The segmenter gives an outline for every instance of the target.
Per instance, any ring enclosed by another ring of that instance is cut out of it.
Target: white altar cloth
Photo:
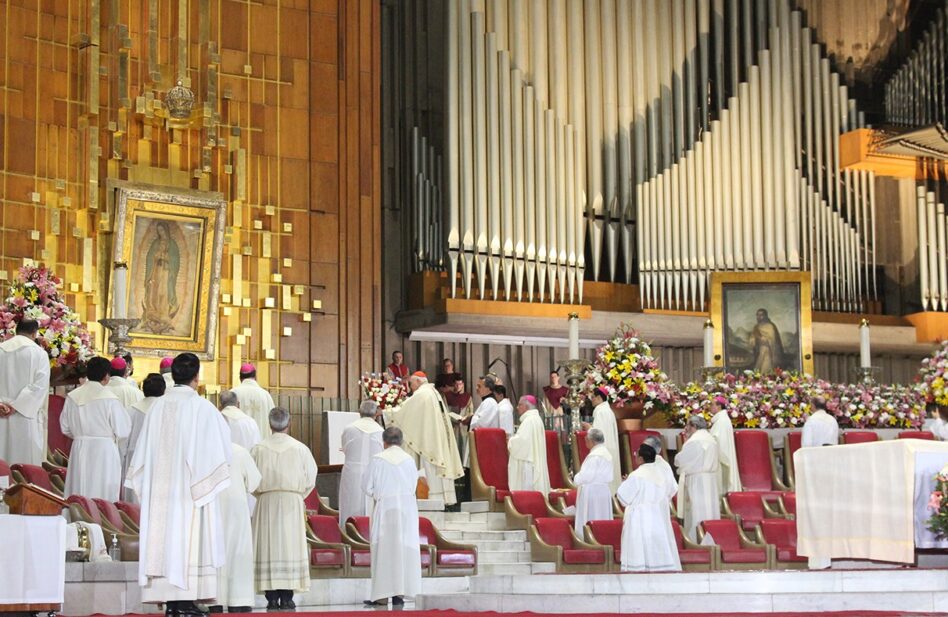
[[[0,538],[2,542],[0,559],[0,604],[62,604],[64,600],[66,521],[62,516],[36,516],[0,515]]]
[[[916,539],[928,542],[918,528],[923,527],[930,513],[915,505],[926,488],[921,484],[924,477],[934,475],[948,460],[948,443],[909,439],[860,444],[799,449],[794,456],[796,478],[798,554],[817,559],[865,559],[913,564]]]
[[[333,465],[344,464],[345,460],[345,456],[341,450],[341,440],[343,431],[360,417],[359,413],[352,412],[329,411],[326,413],[327,419],[327,434],[329,457],[328,464]]]

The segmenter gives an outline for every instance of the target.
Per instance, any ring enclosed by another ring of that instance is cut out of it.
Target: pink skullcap
[[[124,370],[127,368],[127,364],[125,360],[121,357],[116,357],[111,360],[111,368],[117,370]]]
[[[173,361],[173,357],[165,357],[160,360],[159,368],[162,369],[171,368]]]
[[[422,378],[427,379],[427,376],[425,372],[421,371],[416,371],[411,375],[414,377],[418,377]]]
[[[596,387],[595,392],[604,400],[608,400],[609,396],[607,391],[605,388],[601,387]]]
[[[524,395],[523,400],[529,403],[534,406],[538,405],[537,404],[537,400],[535,396],[531,395]]]
[[[251,363],[243,363],[240,368],[240,374],[247,374],[251,373],[255,371],[255,366]]]
[[[721,395],[717,395],[714,397],[714,401],[719,404],[725,404],[727,403],[727,399],[725,396]]]

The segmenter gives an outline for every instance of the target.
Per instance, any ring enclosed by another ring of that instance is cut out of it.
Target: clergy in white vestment
[[[931,417],[923,424],[923,429],[931,431],[936,440],[944,441],[948,440],[948,422],[945,421],[948,416],[948,408],[932,403],[927,406]]]
[[[237,396],[242,411],[253,418],[257,423],[261,438],[269,437],[271,431],[268,420],[270,411],[275,407],[274,402],[269,392],[259,385],[256,379],[256,370],[253,364],[245,363],[240,367],[239,376],[241,383],[232,390]]]
[[[481,399],[481,402],[470,419],[469,423],[471,431],[477,428],[500,428],[500,423],[498,403],[493,394],[493,389],[497,385],[492,375],[487,375],[479,378],[476,384],[475,391]]]
[[[520,424],[515,434],[508,441],[508,482],[511,490],[539,491],[546,496],[550,491],[549,471],[547,465],[545,434],[545,428],[538,411],[535,397],[528,395],[520,397],[517,408],[520,415]]]
[[[256,589],[265,593],[269,609],[294,610],[293,592],[307,592],[310,587],[309,554],[306,536],[306,522],[304,498],[314,490],[318,467],[312,454],[307,446],[289,436],[290,415],[287,410],[277,407],[270,412],[268,421],[272,434],[253,448],[252,455],[261,475],[261,481],[254,494],[258,499],[253,515],[254,560]]]
[[[363,491],[375,502],[370,523],[371,586],[370,599],[364,602],[368,605],[386,605],[391,597],[394,606],[403,605],[405,596],[414,597],[421,591],[421,574],[418,512],[415,491],[418,475],[412,456],[402,449],[403,435],[398,427],[388,427],[383,434],[384,451],[373,456],[363,480]]]
[[[228,612],[252,612],[255,596],[254,577],[254,550],[251,523],[251,513],[248,500],[252,492],[256,490],[262,478],[249,452],[239,444],[231,443],[232,459],[230,465],[230,486],[218,497],[224,529],[226,558],[225,565],[219,574],[219,589],[215,605],[227,608]]]
[[[169,357],[163,357],[159,364],[159,372],[165,380],[167,390],[173,388],[175,384],[172,377],[171,370],[173,358]]]
[[[637,454],[639,465],[618,488],[617,497],[625,507],[621,543],[621,571],[628,572],[681,571],[681,566],[676,541],[671,523],[670,500],[678,490],[673,477],[669,478],[667,471],[657,461],[661,458],[653,443],[646,442],[641,445]]]
[[[614,472],[614,476],[610,486],[614,494],[622,480],[620,461],[620,453],[617,423],[615,414],[608,402],[608,393],[602,388],[595,388],[591,395],[591,401],[594,406],[593,413],[593,420],[591,424],[587,423],[583,424],[584,429],[596,428],[602,431],[605,440],[604,445],[611,455]]]
[[[255,420],[241,410],[237,395],[231,390],[227,390],[220,393],[219,404],[223,415],[231,431],[231,441],[250,451],[261,439],[259,428]]]
[[[10,464],[25,464],[40,465],[46,458],[44,447],[45,442],[40,417],[49,394],[50,362],[48,355],[35,341],[39,326],[35,320],[22,320],[16,325],[16,335],[0,344],[0,458]]]
[[[825,399],[817,397],[812,400],[811,405],[814,410],[804,423],[801,439],[801,447],[815,447],[839,444],[839,427],[836,418],[827,412]]]
[[[679,514],[684,521],[684,533],[692,540],[696,540],[696,528],[701,521],[720,519],[720,468],[717,443],[707,429],[708,423],[702,416],[691,416],[683,434],[685,440],[682,448],[675,457],[675,463],[679,473],[678,502]]]
[[[715,400],[711,404],[711,425],[709,431],[714,438],[718,446],[719,463],[721,472],[721,489],[722,495],[731,492],[742,491],[733,432],[733,426],[727,410],[721,408],[723,401]]]
[[[593,428],[587,432],[586,443],[590,451],[572,482],[578,487],[574,528],[580,538],[585,537],[584,528],[587,522],[595,520],[611,520],[613,516],[612,493],[611,486],[614,475],[612,455],[604,445],[604,435],[600,429]]]
[[[497,402],[497,408],[499,427],[503,429],[509,438],[514,432],[514,411],[513,406],[507,396],[506,386],[500,384],[496,384],[493,391],[493,396]]]
[[[339,523],[342,527],[348,518],[354,516],[366,516],[371,514],[371,500],[363,491],[363,477],[373,456],[383,451],[382,433],[383,429],[375,419],[379,412],[377,402],[370,400],[366,400],[361,403],[359,410],[360,418],[344,429],[341,438],[341,450],[345,456],[339,487]]]
[[[131,405],[127,410],[130,418],[131,428],[125,454],[124,470],[127,478],[128,470],[134,457],[134,453],[148,412],[155,401],[166,392],[166,383],[162,376],[156,373],[150,373],[142,383],[142,392],[144,396],[142,400]],[[138,503],[138,497],[130,487],[124,487],[123,493],[125,500],[131,503]]]
[[[440,394],[421,372],[417,372],[408,378],[412,394],[400,407],[384,413],[388,423],[401,429],[404,441],[404,449],[419,459],[420,468],[428,486],[430,499],[442,499],[447,506],[457,503],[454,481],[464,474],[457,443],[446,405]]]
[[[129,366],[123,357],[117,356],[110,361],[110,378],[106,386],[120,401],[126,409],[130,408],[133,404],[142,400],[145,396],[140,389],[128,380]]]
[[[144,603],[165,603],[167,615],[198,615],[195,601],[207,601],[217,597],[219,568],[224,566],[226,557],[224,532],[217,496],[229,487],[232,451],[226,422],[213,404],[197,394],[201,361],[192,353],[182,353],[173,360],[172,373],[176,385],[153,403],[148,411],[125,484],[134,489],[141,501],[139,572],[138,577]]]
[[[123,455],[131,429],[131,420],[123,404],[107,386],[109,379],[109,360],[97,356],[87,363],[87,382],[67,395],[60,421],[62,433],[73,440],[65,483],[64,496],[79,495],[91,498],[99,498],[112,502],[120,499],[123,471]]]

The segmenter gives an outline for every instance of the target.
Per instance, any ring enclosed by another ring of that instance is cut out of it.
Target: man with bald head
[[[825,399],[821,397],[815,397],[811,403],[813,411],[804,424],[802,431],[801,447],[816,447],[828,445],[839,445],[839,427],[836,418],[827,412]]]
[[[701,416],[695,415],[690,417],[683,433],[685,443],[674,460],[679,472],[678,502],[679,512],[684,521],[684,532],[690,539],[695,540],[697,527],[700,522],[720,518],[720,470],[718,448],[715,438],[709,433],[707,420]]]
[[[362,488],[364,474],[373,456],[383,451],[382,435],[383,429],[375,419],[379,412],[378,404],[372,400],[363,400],[360,406],[358,419],[344,429],[341,438],[341,450],[346,457],[342,470],[339,488],[339,522],[342,527],[351,516],[365,516],[371,513],[369,502]]]
[[[508,482],[511,490],[541,491],[545,496],[550,490],[549,472],[547,465],[545,434],[545,428],[538,411],[536,398],[530,395],[520,397],[517,409],[520,415],[520,424],[515,434],[508,441],[509,458],[508,465]]]
[[[612,495],[611,486],[614,475],[612,455],[605,446],[605,438],[601,429],[593,428],[588,431],[585,439],[589,452],[574,480],[578,490],[576,502],[575,531],[580,538],[584,537],[584,526],[590,520],[612,520]]]
[[[261,437],[266,439],[270,434],[270,427],[268,421],[268,415],[275,405],[270,393],[257,382],[257,372],[254,365],[250,363],[243,363],[239,371],[240,384],[233,388],[233,392],[237,395],[242,411],[254,419],[257,423]]]
[[[225,390],[220,394],[219,403],[222,413],[230,429],[231,435],[231,441],[249,451],[261,440],[259,428],[255,420],[240,409],[240,403],[236,394],[231,390]]]

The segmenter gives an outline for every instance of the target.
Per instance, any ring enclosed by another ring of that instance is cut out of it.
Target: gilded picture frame
[[[813,373],[811,290],[811,276],[809,272],[712,272],[711,277],[711,319],[714,325],[714,360],[729,373],[738,373],[749,369],[769,374],[777,369]]]
[[[217,335],[221,267],[226,219],[226,202],[220,193],[120,183],[114,186],[114,226],[113,261],[127,263],[127,316],[140,322],[129,333],[133,339],[126,347],[135,355],[154,356],[191,352],[204,360],[214,360]]]

